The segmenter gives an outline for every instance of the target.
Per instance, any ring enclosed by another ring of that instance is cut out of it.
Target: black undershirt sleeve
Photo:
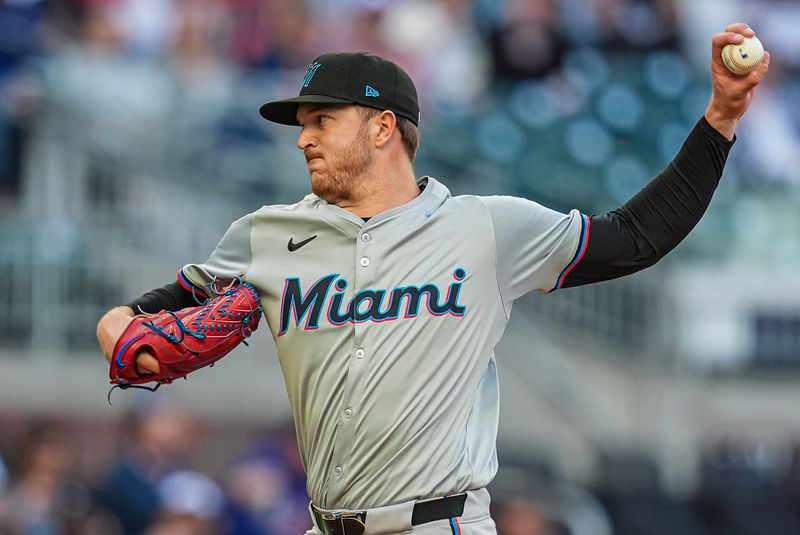
[[[671,163],[638,193],[621,207],[605,214],[590,217],[589,235],[584,256],[565,278],[562,287],[569,287],[607,280],[630,274],[655,264],[684,239],[699,221],[707,208],[720,179],[732,143],[713,128],[705,119],[701,118],[696,125]]]
[[[144,294],[127,305],[133,310],[136,315],[147,313],[156,313],[162,310],[171,311],[175,311],[189,307],[198,306],[205,296],[199,293],[196,299],[191,290],[186,289],[177,281],[160,288],[154,289]]]

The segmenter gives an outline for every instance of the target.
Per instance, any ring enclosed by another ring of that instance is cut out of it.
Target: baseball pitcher
[[[194,341],[196,313],[180,325],[168,314],[211,302],[201,321],[218,321],[223,299],[238,299],[241,322],[227,329],[248,334],[261,312],[277,346],[307,478],[311,534],[495,534],[486,488],[497,471],[498,382],[494,348],[505,329],[515,300],[532,291],[545,292],[624,276],[654,264],[680,242],[701,218],[719,181],[737,124],[768,69],[769,57],[751,74],[739,77],[726,70],[719,55],[724,46],[754,35],[747,25],[738,22],[712,38],[712,95],[707,109],[675,157],[645,188],[616,210],[601,215],[561,214],[526,199],[509,197],[452,196],[444,184],[431,176],[416,178],[412,163],[419,143],[417,94],[411,78],[395,63],[367,53],[331,53],[315,58],[301,82],[299,96],[264,104],[259,111],[266,120],[299,127],[298,146],[307,161],[312,193],[295,204],[266,206],[234,222],[205,262],[184,265],[174,282],[109,311],[98,324],[98,338],[107,360],[130,374],[112,373],[112,382],[122,386],[144,381],[167,382],[174,376],[174,359],[159,359],[152,345],[138,346],[129,328],[135,317],[167,318],[147,321],[165,332],[142,328],[170,345]],[[247,296],[230,296],[240,286]],[[221,328],[204,326],[206,334]]]

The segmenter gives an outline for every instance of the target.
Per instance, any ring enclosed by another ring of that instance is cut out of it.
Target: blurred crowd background
[[[173,280],[180,265],[204,259],[232,220],[265,204],[293,202],[309,190],[302,154],[294,148],[296,129],[267,124],[256,112],[262,102],[295,94],[311,58],[332,50],[366,50],[392,58],[415,78],[422,103],[421,144],[416,173],[435,176],[457,193],[520,195],[559,210],[608,211],[630,197],[670,160],[709,102],[709,38],[730,22],[747,20],[773,55],[770,71],[741,127],[720,187],[707,215],[690,238],[655,268],[622,280],[523,299],[498,353],[503,394],[499,448],[501,469],[493,485],[494,513],[501,535],[735,535],[800,533],[800,373],[800,96],[800,3],[787,0],[57,0],[4,0],[0,16],[0,534],[296,534],[310,526],[304,482],[278,365],[268,335],[187,381],[146,395],[116,391],[111,406],[106,403],[107,369],[94,340],[94,325],[105,310]]]

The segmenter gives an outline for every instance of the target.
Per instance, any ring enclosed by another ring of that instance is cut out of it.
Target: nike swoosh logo
[[[317,235],[313,236],[300,242],[294,243],[291,237],[287,245],[289,252],[293,252],[299,249],[317,237]]]

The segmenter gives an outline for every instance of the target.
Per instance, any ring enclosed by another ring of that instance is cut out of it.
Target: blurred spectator
[[[198,472],[182,469],[167,476],[158,484],[158,492],[161,503],[161,508],[153,525],[146,531],[146,535],[216,535],[224,531],[221,522],[225,499],[222,491],[212,479]]]
[[[12,484],[7,495],[0,498],[0,533],[12,535],[44,534],[65,532],[68,526],[68,519],[64,514],[63,502],[71,490],[69,482],[69,471],[72,465],[73,450],[70,446],[69,437],[61,426],[48,422],[33,425],[18,446],[17,452],[19,456],[12,468],[15,473],[16,482]]]
[[[507,0],[504,4],[504,12],[502,22],[490,30],[488,37],[489,47],[493,58],[495,79],[499,81],[510,81],[544,77],[560,66],[566,47],[559,22],[559,4],[554,0],[544,0],[537,2],[528,2],[524,0]]]
[[[729,434],[708,448],[703,469],[704,473],[703,484],[699,498],[708,524],[715,532],[754,535],[765,533],[772,535],[792,535],[800,532],[800,520],[790,493],[785,485],[793,467],[793,448],[787,441],[776,439],[753,429]]]
[[[677,18],[674,0],[589,0],[590,8],[593,14],[596,34],[604,47],[624,50],[629,49],[675,48],[677,44],[676,28]]]
[[[170,473],[185,467],[190,449],[200,445],[197,429],[190,415],[167,404],[153,402],[142,407],[122,424],[123,434],[121,455],[99,491],[99,497],[102,503],[120,519],[126,534],[138,534],[145,530],[155,518],[162,506],[159,484]]]
[[[380,18],[377,37],[387,57],[394,58],[414,79],[420,88],[421,112],[423,117],[429,117],[439,108],[466,108],[485,94],[489,86],[490,55],[472,23],[471,1],[465,0],[447,0],[427,1],[415,0],[392,3],[385,8]]]
[[[209,83],[214,83],[225,61],[224,51],[220,45],[224,36],[224,31],[230,25],[229,12],[224,9],[224,5],[212,0],[184,0],[177,4],[177,25],[172,51],[174,66],[179,79],[184,80],[188,89],[201,89]]]
[[[496,515],[494,516],[498,533],[504,535],[570,535],[563,526],[549,518],[544,512],[541,507],[531,500],[520,497],[504,503],[500,506]]]
[[[227,0],[228,31],[227,55],[245,67],[262,70],[278,75],[283,71],[305,70],[309,56],[315,56],[315,40],[322,38],[330,38],[322,28],[316,25],[321,14],[312,12],[306,0]]]
[[[179,3],[172,0],[116,0],[112,17],[127,55],[136,58],[160,62],[165,60],[168,52],[176,38],[178,23],[178,17]]]
[[[230,498],[229,513],[232,535],[292,535],[303,532],[312,526],[307,507],[310,500],[305,490],[305,476],[299,461],[299,456],[293,432],[285,432],[273,435],[257,445],[253,452],[230,467],[226,475],[226,489]]]
[[[23,414],[0,415],[0,451],[11,460],[7,480],[0,464],[0,535],[222,535],[296,535],[311,527],[304,478],[292,429],[259,430],[249,424],[215,429],[211,436],[216,444],[207,442],[190,416],[164,402],[147,400],[126,420],[117,423],[81,418],[80,423],[64,418],[42,423]],[[225,486],[219,486],[210,474],[186,467],[201,462],[210,451],[220,452],[213,457]],[[251,452],[237,462],[233,457],[239,446]],[[258,431],[259,440],[248,438]]]

